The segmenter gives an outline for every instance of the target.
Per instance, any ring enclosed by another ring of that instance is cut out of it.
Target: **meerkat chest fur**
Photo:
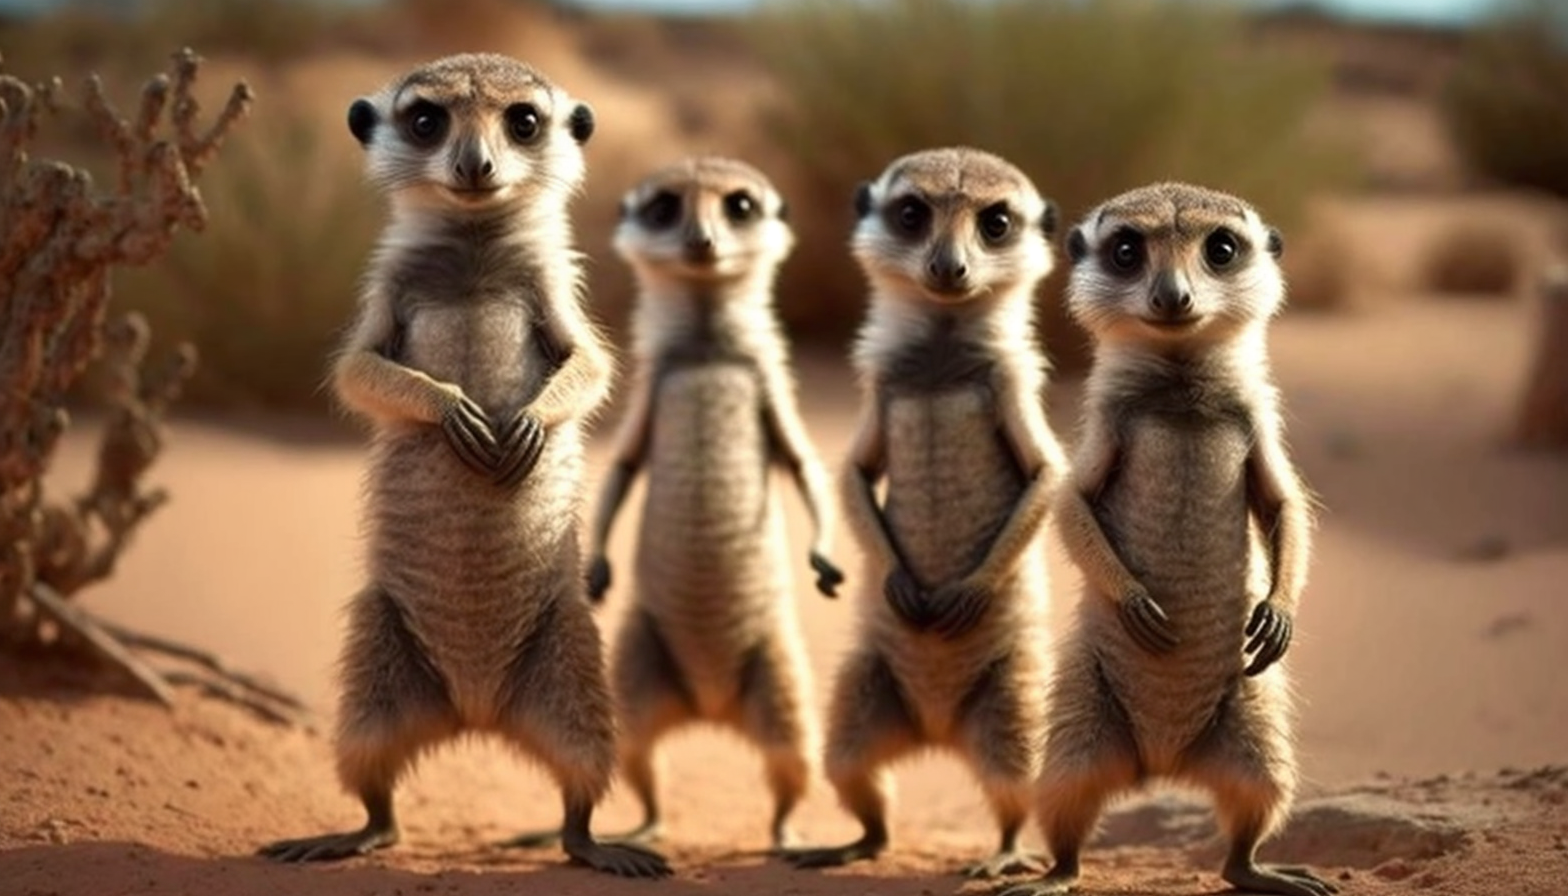
[[[561,585],[574,569],[583,459],[579,425],[572,420],[549,431],[535,471],[516,488],[504,489],[473,473],[454,455],[438,427],[394,427],[376,433],[370,478],[371,560],[377,578],[405,611],[410,627],[447,679],[455,703],[474,725],[486,724],[507,664],[547,603],[539,597],[570,591]],[[568,251],[552,253],[518,235],[517,221],[499,218],[424,224],[415,243],[395,227],[387,243],[375,288],[383,289],[392,305],[398,333],[389,349],[392,359],[442,382],[457,385],[494,420],[503,420],[532,401],[561,361],[540,325],[543,302],[575,302],[575,256]]]
[[[416,247],[394,247],[387,260],[384,287],[391,299],[401,335],[397,360],[438,380],[455,384],[492,416],[505,417],[531,401],[559,361],[558,350],[546,340],[541,329],[541,305],[555,291],[574,289],[577,274],[570,251],[553,253],[522,235],[516,219],[499,216],[492,218],[448,220],[426,225]]]
[[[1089,387],[1106,399],[1119,446],[1118,465],[1093,503],[1097,517],[1128,569],[1165,611],[1181,644],[1169,654],[1153,658],[1130,640],[1114,612],[1100,612],[1094,620],[1103,637],[1105,668],[1149,750],[1177,750],[1197,736],[1241,673],[1243,630],[1252,604],[1261,596],[1261,564],[1248,504],[1248,459],[1253,447],[1251,398],[1235,376],[1207,370],[1201,365],[1164,364],[1114,371]],[[1110,601],[1087,602],[1103,610]]]
[[[656,618],[695,687],[731,688],[745,651],[786,619],[778,597],[788,589],[784,528],[772,477],[772,444],[765,422],[764,370],[784,365],[782,339],[764,302],[689,292],[681,296],[643,297],[638,355],[656,384],[647,460],[647,488],[637,551],[638,603]]]

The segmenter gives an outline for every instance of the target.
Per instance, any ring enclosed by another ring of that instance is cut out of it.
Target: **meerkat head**
[[[496,54],[462,54],[446,57],[414,69],[372,96],[353,101],[347,116],[350,131],[367,151],[367,176],[396,199],[461,209],[486,209],[549,195],[567,196],[579,188],[585,172],[582,146],[595,130],[591,107],[572,99],[527,64]]]
[[[620,221],[613,239],[615,250],[644,277],[662,277],[685,281],[711,281],[737,278],[757,270],[770,275],[791,251],[795,237],[786,221],[788,207],[765,175],[746,163],[722,157],[698,155],[651,173],[627,192],[620,203]]]
[[[1055,204],[1041,196],[1029,178],[1003,158],[975,149],[957,147],[922,151],[897,158],[877,179],[859,186],[854,203],[858,221],[852,240],[852,251],[877,291],[943,305],[958,305],[991,296],[1031,291],[1054,266],[1050,240],[1056,224]]]
[[[1230,195],[1186,184],[1160,183],[1124,193],[1101,204],[1067,235],[1066,246],[1072,270],[1068,293],[1068,311],[1089,331],[1102,339],[1164,344],[1219,340],[1272,317],[1284,302],[1284,284],[1278,262],[1283,250],[1282,238],[1245,201]]]

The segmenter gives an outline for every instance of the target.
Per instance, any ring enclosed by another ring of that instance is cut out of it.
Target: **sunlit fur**
[[[894,161],[868,188],[873,211],[859,220],[851,238],[851,251],[870,284],[870,304],[854,357],[861,368],[875,367],[887,355],[923,337],[941,310],[976,332],[977,341],[1000,347],[1027,347],[1032,356],[1034,295],[1039,282],[1051,272],[1055,262],[1048,235],[1039,228],[1047,203],[1026,175],[1001,157],[965,146],[915,152]],[[933,220],[926,237],[914,242],[890,231],[880,211],[908,194],[919,197],[933,208]],[[950,245],[969,266],[969,289],[961,295],[946,295],[931,286],[926,264],[943,243]],[[977,229],[977,213],[1001,201],[1012,210],[1014,239],[1000,249],[985,245]]]
[[[523,213],[543,196],[568,195],[579,190],[586,170],[578,143],[568,136],[571,115],[580,104],[525,63],[496,54],[459,54],[417,68],[367,98],[378,114],[367,148],[366,176],[399,207],[409,209],[425,206],[481,211],[503,205]],[[451,123],[442,141],[431,147],[416,146],[398,126],[405,112],[423,100],[447,110]],[[459,154],[467,144],[476,144],[495,167],[493,193],[478,195],[463,192],[454,172]],[[508,107],[518,103],[533,104],[541,118],[541,136],[522,145],[508,136],[504,116]]]
[[[862,823],[862,840],[801,855],[798,864],[823,865],[868,858],[885,846],[891,763],[926,747],[952,750],[977,773],[1001,832],[998,851],[971,871],[985,877],[1024,868],[1016,842],[1039,763],[1046,702],[1048,580],[1040,538],[1050,497],[1065,468],[1064,456],[1044,417],[1045,364],[1032,321],[1033,292],[1052,266],[1046,201],[1024,173],[993,154],[959,146],[918,152],[896,159],[863,192],[851,248],[870,284],[869,306],[853,354],[863,387],[858,429],[841,477],[841,502],[865,558],[855,585],[858,616],[854,645],[834,676],[825,767],[845,807]],[[890,604],[884,583],[900,568],[916,581],[933,613],[983,606],[968,626],[949,633],[915,627]],[[888,210],[912,194],[931,207],[929,227],[915,239],[889,229]],[[960,289],[945,290],[928,280],[928,263],[941,252],[968,268]],[[1012,222],[1007,238],[987,246],[977,229],[980,213],[1001,203]]]
[[[1240,890],[1310,896],[1331,892],[1328,885],[1304,873],[1256,865],[1255,850],[1285,819],[1297,782],[1291,695],[1284,661],[1249,668],[1261,653],[1247,650],[1249,623],[1262,611],[1290,620],[1306,581],[1311,529],[1311,501],[1284,447],[1279,397],[1270,379],[1265,326],[1282,304],[1284,285],[1276,259],[1281,240],[1240,198],[1192,185],[1161,183],[1122,194],[1091,211],[1065,240],[1074,262],[1067,307],[1095,338],[1095,362],[1085,385],[1083,426],[1074,453],[1071,486],[1061,489],[1053,511],[1063,545],[1086,583],[1053,675],[1045,761],[1037,797],[1038,819],[1056,865],[1044,879],[1009,890],[1006,896],[1066,893],[1077,884],[1080,852],[1109,802],[1156,779],[1186,784],[1212,793],[1220,829],[1230,843],[1222,875]],[[1141,235],[1147,260],[1136,273],[1119,274],[1113,261],[1118,232]],[[1204,243],[1220,227],[1233,233],[1241,249],[1227,265],[1205,261]],[[1154,605],[1164,625],[1141,625],[1138,608]],[[1191,306],[1172,305],[1168,298],[1185,293]],[[1169,634],[1162,645],[1150,630]]]
[[[701,155],[652,172],[627,192],[613,245],[635,272],[638,294],[634,315],[635,380],[600,503],[593,550],[601,553],[631,477],[645,472],[647,487],[630,577],[633,608],[616,636],[613,681],[621,711],[623,777],[645,807],[645,833],[659,824],[655,748],[669,730],[697,721],[716,722],[738,731],[761,750],[775,806],[772,833],[776,846],[787,838],[786,821],[807,787],[819,751],[811,675],[795,607],[792,569],[806,572],[807,550],[790,548],[775,467],[793,472],[813,519],[813,550],[826,551],[832,522],[831,487],[797,410],[787,344],[773,311],[773,279],[794,242],[779,194],[763,173],[737,160]],[[640,213],[650,198],[679,196],[679,213],[652,225]],[[724,213],[725,197],[749,196],[755,211],[738,223]],[[711,253],[695,259],[688,253],[694,240],[711,240]]]

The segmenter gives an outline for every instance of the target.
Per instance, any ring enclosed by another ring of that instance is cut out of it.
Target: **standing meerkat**
[[[1054,208],[1019,169],[991,154],[963,147],[921,151],[895,160],[875,181],[859,188],[852,251],[869,280],[872,301],[853,355],[865,391],[859,425],[841,483],[846,515],[866,554],[856,645],[839,669],[829,711],[826,771],[844,805],[863,825],[862,838],[843,846],[794,851],[789,855],[799,867],[829,866],[877,856],[888,844],[889,763],[920,748],[943,747],[957,751],[977,773],[1001,829],[1000,849],[967,872],[978,877],[1040,867],[1018,850],[1017,835],[1028,817],[1029,795],[1040,765],[1047,668],[1043,628],[1048,596],[1044,557],[1037,537],[1066,459],[1044,417],[1045,362],[1033,335],[1032,307],[1035,287],[1051,271]],[[879,507],[876,486],[884,479],[886,495]]]
[[[1294,615],[1307,572],[1311,521],[1309,498],[1284,448],[1278,395],[1269,378],[1266,327],[1283,302],[1280,237],[1241,199],[1198,187],[1166,183],[1133,190],[1096,208],[1066,239],[1072,270],[1067,307],[1096,340],[1095,362],[1086,386],[1085,419],[1070,486],[1061,489],[1055,518],[1065,546],[1086,580],[1075,629],[1061,651],[1053,680],[1045,765],[1038,794],[1039,818],[1055,864],[1042,881],[1007,890],[1009,896],[1066,893],[1079,879],[1079,853],[1108,799],[1156,777],[1209,789],[1231,846],[1222,876],[1243,891],[1319,896],[1336,889],[1303,869],[1270,869],[1255,863],[1255,848],[1283,821],[1296,783],[1287,682],[1278,662],[1290,644]]]
[[[634,603],[613,649],[612,678],[622,725],[622,774],[643,805],[645,818],[629,839],[656,837],[660,821],[654,751],[658,739],[681,724],[703,719],[735,728],[762,750],[775,806],[770,833],[776,848],[786,843],[788,817],[805,792],[817,746],[810,673],[793,606],[786,533],[770,469],[780,465],[792,474],[811,517],[815,535],[806,556],[821,592],[832,597],[842,576],[827,558],[833,513],[831,485],[798,413],[786,343],[773,310],[773,287],[778,267],[794,244],[781,197],[761,171],[737,160],[708,156],[689,158],[651,174],[626,194],[613,245],[634,270],[640,293],[634,316],[636,379],[599,503],[593,534],[589,597],[599,601],[611,582],[605,550],[613,521],[636,474],[645,467],[648,485],[636,549]]]
[[[584,595],[577,527],[583,490],[583,420],[606,396],[611,359],[580,305],[579,256],[573,248],[568,207],[585,174],[581,147],[593,130],[593,113],[531,68],[505,56],[464,53],[419,67],[349,109],[348,126],[367,151],[368,177],[390,197],[391,215],[365,282],[358,318],[332,370],[337,398],[374,424],[368,490],[370,584],[352,599],[343,656],[336,747],[339,778],[364,804],[369,819],[362,830],[273,843],[261,852],[284,862],[338,859],[397,842],[392,792],[405,771],[428,749],[462,732],[492,732],[543,762],[564,793],[563,846],[572,858],[600,871],[640,877],[670,873],[662,857],[643,849],[595,842],[589,817],[614,773],[615,730],[600,638]]]

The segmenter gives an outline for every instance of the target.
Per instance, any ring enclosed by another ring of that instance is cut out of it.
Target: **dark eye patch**
[[[428,148],[439,144],[447,133],[450,123],[450,116],[446,109],[432,102],[420,100],[410,105],[401,115],[401,127],[407,138],[417,146]]]
[[[1124,227],[1115,231],[1105,243],[1104,256],[1106,267],[1113,272],[1129,276],[1141,270],[1146,262],[1147,252],[1145,240],[1142,234],[1130,228]]]
[[[638,210],[638,216],[644,226],[652,230],[664,230],[674,226],[680,219],[682,212],[682,198],[677,194],[668,190],[660,190],[645,200]]]
[[[929,228],[932,217],[932,209],[925,201],[915,196],[904,196],[889,204],[884,213],[886,224],[892,232],[911,239],[923,236]]]

